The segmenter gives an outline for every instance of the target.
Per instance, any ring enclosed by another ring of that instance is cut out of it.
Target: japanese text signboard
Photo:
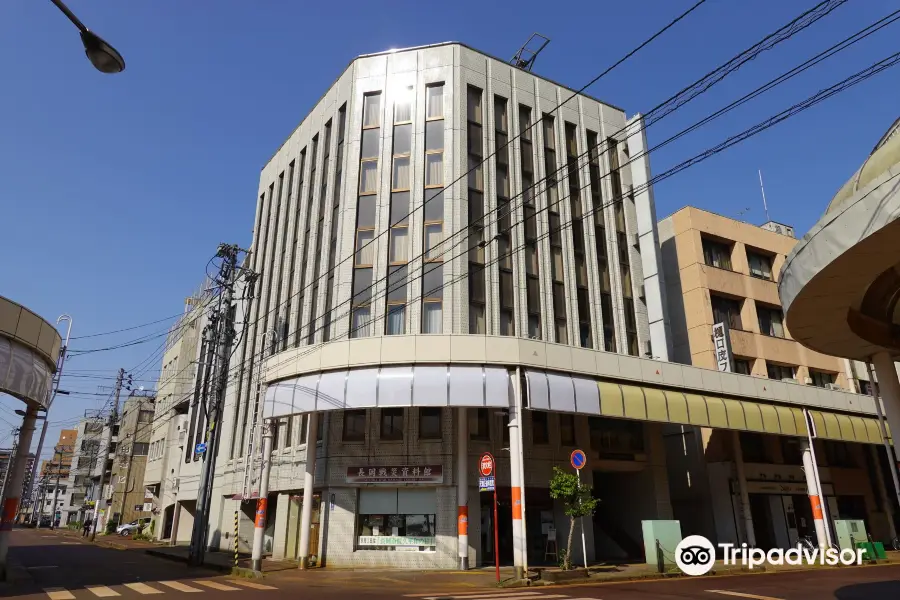
[[[713,324],[713,336],[714,349],[717,367],[720,372],[732,372],[732,362],[730,338],[727,326],[724,322]]]
[[[346,477],[346,483],[367,484],[407,484],[411,483],[432,484],[443,483],[443,470],[442,465],[404,465],[400,466],[352,466],[347,468]]]

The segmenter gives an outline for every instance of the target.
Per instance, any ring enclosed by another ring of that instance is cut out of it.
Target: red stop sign
[[[490,453],[486,453],[481,456],[479,466],[480,472],[483,477],[488,477],[492,475],[494,471],[494,457]]]

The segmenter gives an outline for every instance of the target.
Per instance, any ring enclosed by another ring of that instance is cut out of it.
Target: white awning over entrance
[[[267,418],[280,417],[307,412],[384,407],[418,407],[441,406],[468,407],[510,407],[512,400],[510,376],[506,368],[485,366],[430,365],[424,366],[416,365],[331,371],[274,383],[267,388],[265,400],[265,414]]]

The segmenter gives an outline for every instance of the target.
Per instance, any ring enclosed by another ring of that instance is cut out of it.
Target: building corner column
[[[732,435],[734,458],[743,518],[746,539],[745,540],[749,547],[756,547],[755,530],[751,510],[745,470],[739,431],[733,430]]]
[[[28,404],[20,431],[18,444],[14,455],[10,457],[8,465],[9,475],[7,479],[5,495],[0,516],[0,581],[6,581],[8,573],[8,553],[11,534],[17,513],[24,482],[27,459],[30,451],[38,410],[36,405]],[[34,458],[39,461],[39,456]]]
[[[317,452],[318,412],[310,412],[308,418],[306,448],[306,459],[301,516],[299,553],[299,568],[306,570],[309,566],[309,553],[311,529],[312,504]]]
[[[900,385],[893,357],[888,352],[882,352],[872,356],[872,360],[878,380],[878,388],[884,408],[885,418],[894,437],[900,436],[900,414]],[[892,467],[897,468],[896,461],[892,461]]]
[[[457,519],[459,570],[469,570],[468,549],[469,545],[468,538],[468,457],[468,409],[460,406],[457,410],[458,431],[457,450],[457,496],[458,514]]]

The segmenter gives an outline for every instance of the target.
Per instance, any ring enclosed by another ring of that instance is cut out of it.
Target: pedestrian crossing
[[[476,591],[468,591],[457,593],[438,593],[434,592],[426,594],[408,594],[404,597],[419,600],[602,600],[595,597],[579,597],[548,592],[526,591],[520,588],[503,591],[492,590]]]
[[[49,600],[75,600],[85,598],[108,598],[117,597],[155,595],[164,594],[168,592],[191,593],[212,592],[216,595],[221,592],[237,592],[248,589],[259,590],[276,590],[276,587],[248,580],[228,579],[222,581],[210,580],[138,582],[126,583],[116,586],[94,585],[88,585],[81,589],[71,590],[64,588],[47,588],[43,590]]]

